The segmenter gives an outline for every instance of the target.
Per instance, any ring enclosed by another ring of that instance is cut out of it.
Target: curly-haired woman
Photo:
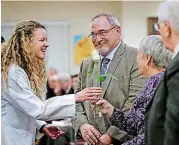
[[[35,142],[35,137],[36,127],[38,128],[42,122],[37,121],[37,119],[42,120],[54,120],[66,117],[75,115],[75,102],[81,102],[85,100],[89,100],[94,99],[93,96],[101,94],[101,89],[97,88],[87,88],[78,93],[74,95],[69,95],[51,98],[44,102],[40,101],[40,97],[44,94],[46,85],[45,66],[44,60],[46,51],[48,46],[47,39],[47,34],[44,26],[39,23],[35,21],[29,20],[31,21],[24,21],[17,24],[15,31],[12,35],[9,41],[2,46],[1,55],[2,88],[1,104],[2,130],[1,134],[2,140],[2,145],[31,145]]]

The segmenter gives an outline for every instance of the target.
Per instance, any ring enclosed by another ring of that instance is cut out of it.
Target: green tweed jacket
[[[121,42],[121,43],[112,60],[108,69],[107,73],[111,74],[117,78],[119,80],[112,79],[111,77],[107,77],[105,81],[102,84],[102,98],[106,99],[108,101],[115,107],[121,109],[126,113],[128,112],[130,108],[132,103],[136,96],[142,88],[143,87],[145,78],[140,75],[139,76],[138,69],[136,63],[136,61],[137,49],[132,47],[127,46],[125,43]],[[74,121],[74,127],[76,132],[78,131],[79,127],[85,123],[88,123],[92,125],[98,129],[102,134],[107,133],[114,138],[120,141],[124,140],[127,134],[127,133],[114,126],[112,126],[109,120],[109,117],[104,115],[100,118],[99,117],[94,119],[94,117],[92,109],[89,101],[86,101],[82,103],[78,103],[76,106],[76,115]],[[93,85],[93,76],[89,76],[88,73],[93,67],[94,63],[91,56],[82,62],[79,74],[79,76],[76,90],[77,92],[87,87],[92,87]]]

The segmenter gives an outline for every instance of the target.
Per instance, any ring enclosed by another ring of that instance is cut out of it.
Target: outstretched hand
[[[59,127],[57,126],[55,126],[51,124],[49,124],[45,125],[45,127],[43,129],[43,131],[45,134],[53,139],[57,139],[60,135],[62,135],[66,132],[61,131]]]
[[[109,102],[104,99],[100,99],[96,104],[100,106],[99,107],[100,112],[103,112],[101,113],[106,114],[110,116],[112,115],[114,108]],[[92,104],[93,104],[93,103],[92,102]],[[92,106],[93,108],[93,105]]]
[[[79,92],[75,94],[75,98],[76,102],[82,102],[88,100],[98,100],[98,98],[101,94],[102,92],[101,88],[97,87],[89,87],[91,88],[86,88]]]

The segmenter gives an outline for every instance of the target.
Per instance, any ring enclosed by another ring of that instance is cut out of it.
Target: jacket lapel
[[[121,43],[112,60],[111,61],[110,65],[108,69],[107,74],[109,74],[113,75],[118,66],[120,62],[122,57],[121,56],[124,52],[125,46],[126,46],[121,40]],[[106,78],[104,82],[103,81],[101,88],[102,86],[102,95],[101,97],[103,98],[105,93],[106,93],[107,88],[112,78],[109,76],[107,77]]]
[[[170,63],[168,68],[167,69],[167,73],[168,71],[167,76],[173,75],[172,74],[177,71],[178,71],[179,67],[179,52],[171,62],[171,65]]]

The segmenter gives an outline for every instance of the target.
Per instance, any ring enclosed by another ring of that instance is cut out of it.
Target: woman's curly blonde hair
[[[8,81],[8,73],[10,66],[10,65],[14,64],[17,65],[23,69],[27,74],[29,78],[31,87],[32,89],[38,97],[40,97],[44,91],[46,83],[45,63],[43,59],[39,59],[35,57],[35,53],[33,47],[34,32],[39,28],[41,28],[45,29],[45,27],[38,22],[36,21],[28,20],[30,21],[25,21],[18,23],[15,29],[15,31],[7,43],[2,44],[1,55],[1,69],[2,75],[6,82],[7,85]]]

